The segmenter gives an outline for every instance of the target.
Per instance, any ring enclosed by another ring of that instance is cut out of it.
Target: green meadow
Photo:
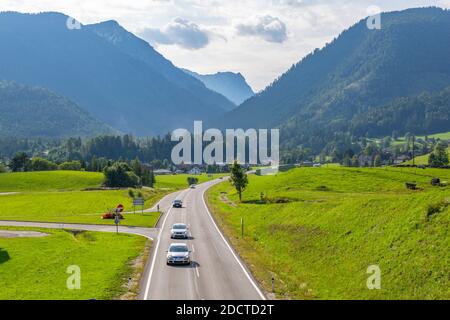
[[[39,238],[0,238],[0,277],[1,281],[0,294],[0,300],[6,300],[10,299],[19,300],[35,299],[42,300],[59,300],[116,299],[128,291],[125,285],[132,276],[140,270],[135,269],[133,262],[142,252],[146,242],[145,238],[137,236],[90,232],[74,233],[62,230],[32,229],[27,230],[39,231],[48,234],[48,236]],[[74,265],[79,266],[81,273],[80,289],[69,290],[66,283],[70,274],[66,273],[68,267]],[[21,228],[2,228],[0,230],[25,230]]]
[[[133,211],[132,200],[127,189],[121,190],[104,190],[82,191],[86,189],[99,188],[103,180],[103,173],[68,171],[49,171],[44,172],[7,173],[0,174],[0,192],[7,193],[11,192],[16,193],[0,195],[0,202],[3,208],[0,212],[0,220],[42,221],[50,222],[98,224],[114,224],[113,220],[102,220],[102,214],[114,208],[119,204],[123,204],[126,211]],[[125,218],[120,224],[124,225],[153,227],[160,216],[155,212],[141,214],[138,210],[136,214],[125,214]],[[166,190],[146,188],[141,190],[145,200],[145,209],[150,208],[165,195],[170,191]]]
[[[272,292],[272,276],[274,279],[275,297],[285,299],[450,299],[449,267],[450,263],[450,187],[432,187],[430,181],[433,176],[450,182],[450,170],[397,168],[302,168],[272,176],[250,176],[248,189],[243,193],[243,200],[241,204],[233,187],[227,182],[217,185],[208,192],[208,201],[218,223],[267,292]],[[379,266],[381,271],[381,290],[371,290],[367,289],[367,268],[373,265]],[[404,182],[417,182],[419,190],[407,190]],[[241,239],[241,218],[244,223],[244,237]]]
[[[182,189],[188,188],[187,177],[194,177],[199,180],[198,184],[202,183],[225,176],[226,174],[212,174],[210,178],[208,174],[202,173],[204,174],[198,175],[179,174],[177,175],[166,175],[156,176],[156,180],[155,189],[169,189],[174,191]]]

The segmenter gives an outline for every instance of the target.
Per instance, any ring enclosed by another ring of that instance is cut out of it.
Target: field
[[[208,192],[208,201],[218,223],[265,289],[271,293],[271,278],[275,280],[275,294],[277,298],[292,299],[450,299],[449,260],[450,235],[450,188],[431,187],[430,178],[437,176],[450,182],[450,170],[396,168],[376,169],[336,168],[308,168],[296,169],[274,176],[251,176],[249,186],[243,195],[243,203],[239,203],[236,193],[228,182],[217,185]],[[370,265],[378,265],[381,270],[381,290],[368,290],[366,283],[368,277],[367,270]],[[420,189],[415,191],[407,190],[404,184],[414,180]],[[241,238],[241,217],[244,222],[244,239]]]
[[[137,236],[89,232],[74,234],[68,231],[58,230],[52,230],[26,229],[44,232],[50,235],[42,238],[0,238],[0,277],[1,281],[0,294],[0,300],[9,299],[21,300],[26,299],[55,299],[59,300],[68,299],[81,300],[94,299],[114,299],[119,297],[128,290],[124,286],[135,271],[132,263],[140,254],[143,250],[146,242],[145,238]],[[72,265],[80,266],[81,275],[81,290],[71,290],[67,288],[66,282],[70,274],[66,273],[67,268]],[[0,230],[25,230],[20,228],[0,228]]]
[[[164,189],[177,190],[184,189],[188,187],[187,180],[188,177],[194,177],[198,179],[200,184],[211,180],[216,179],[221,176],[225,176],[225,174],[213,174],[211,178],[206,174],[196,175],[180,174],[178,175],[166,175],[156,176],[156,181],[155,188],[160,189]]]
[[[0,174],[0,192],[7,193],[12,192],[17,194],[8,194],[0,195],[2,207],[0,211],[0,220],[42,221],[49,222],[96,224],[114,224],[113,220],[101,220],[101,215],[119,204],[123,204],[126,211],[133,211],[132,199],[128,194],[128,190],[105,190],[81,191],[88,188],[99,188],[103,180],[103,173],[68,171],[49,171],[44,172],[9,173]],[[165,195],[171,192],[189,187],[186,180],[189,175],[156,176],[157,182],[154,189],[145,188],[141,190],[145,200],[145,209],[150,208]],[[159,218],[159,213],[153,212],[139,213],[138,210],[136,214],[126,214],[120,225],[133,226],[153,227]],[[204,174],[197,176],[199,183],[213,179]]]
[[[0,220],[13,220],[97,224],[114,224],[112,220],[101,220],[101,215],[119,204],[123,204],[126,211],[133,211],[132,200],[128,194],[128,190],[113,190],[103,191],[99,190],[89,191],[81,191],[87,188],[99,188],[103,179],[103,174],[99,173],[68,171],[51,171],[45,172],[9,173],[0,174],[0,192],[18,192],[14,194],[0,195],[0,200],[3,208],[0,212]],[[120,225],[125,225],[153,227],[159,217],[159,213],[153,212],[149,213],[126,214]],[[170,191],[158,189],[143,189],[142,192],[145,199],[145,208],[150,208],[165,195]]]
[[[417,165],[427,165],[429,164],[428,159],[429,161],[429,154],[424,155],[415,157],[414,164]],[[412,165],[413,163],[413,161],[411,160],[401,164],[404,165]],[[447,150],[447,153],[450,154],[450,146]]]

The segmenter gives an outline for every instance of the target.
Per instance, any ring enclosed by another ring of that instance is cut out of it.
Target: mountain
[[[139,135],[149,135],[164,134],[173,129],[181,127],[191,127],[194,120],[205,120],[219,115],[233,107],[232,103],[223,96],[208,89],[199,81],[178,69],[160,55],[147,43],[128,32],[112,21],[89,26],[81,25],[80,29],[67,28],[68,17],[59,13],[23,14],[12,12],[0,13],[0,79],[10,80],[29,85],[36,85],[47,88],[70,99],[100,120],[123,132]]]
[[[92,136],[100,134],[109,134],[116,133],[113,129],[97,120],[71,101],[44,88],[26,86],[11,82],[0,81],[0,136],[56,138],[75,136]]]
[[[250,87],[241,73],[225,72],[219,72],[214,74],[210,74],[204,75],[184,69],[185,72],[193,76],[203,82],[206,86],[208,88],[223,95],[235,104],[239,105],[254,95],[252,88]]]
[[[443,90],[450,85],[450,11],[437,8],[421,8],[382,14],[382,30],[368,30],[365,19],[345,31],[336,39],[322,49],[317,49],[292,67],[262,92],[258,94],[214,123],[224,128],[281,128],[282,143],[289,147],[301,145],[320,151],[328,142],[341,135],[391,135],[394,129],[401,134],[409,130],[408,123],[415,123],[414,130],[423,133],[432,133],[450,127],[449,115],[450,111],[448,101],[434,117],[435,123],[428,123],[427,112],[401,113],[395,105],[400,98],[414,98],[425,92],[432,94]],[[388,126],[379,126],[374,129],[370,119],[372,115],[386,122],[393,122]]]

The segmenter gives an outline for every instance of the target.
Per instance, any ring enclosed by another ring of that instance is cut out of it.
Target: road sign
[[[120,203],[117,207],[117,212],[123,212],[124,210],[124,206],[121,204]]]
[[[136,210],[136,206],[141,206],[142,213],[143,213],[144,209],[145,200],[142,198],[135,198],[134,200],[133,198],[134,214]]]
[[[137,198],[133,200],[133,205],[136,206],[143,206],[145,202],[144,199],[140,198]]]

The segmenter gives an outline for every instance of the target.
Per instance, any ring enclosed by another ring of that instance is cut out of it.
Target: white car
[[[167,265],[176,265],[174,264],[190,265],[191,262],[190,251],[187,245],[188,244],[180,243],[172,243],[169,247],[168,251],[167,252]]]
[[[174,239],[178,238],[181,239],[187,239],[188,237],[188,228],[185,224],[181,223],[177,223],[173,225],[171,231],[171,238]]]

